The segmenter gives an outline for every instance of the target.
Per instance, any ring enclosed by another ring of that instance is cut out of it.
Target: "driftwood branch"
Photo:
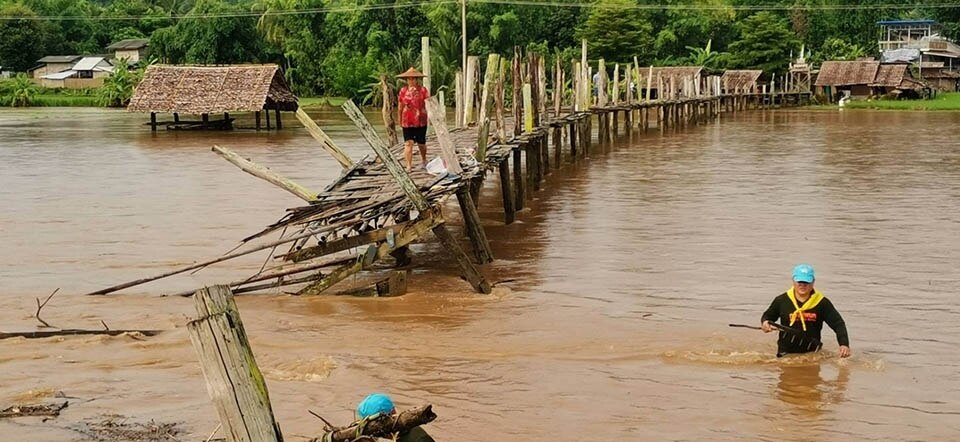
[[[99,335],[116,336],[131,333],[138,333],[147,336],[155,336],[164,330],[109,330],[111,329],[101,330],[71,329],[64,329],[62,330],[30,331],[28,332],[0,332],[0,339],[5,339],[17,337],[21,337],[29,339],[33,339],[60,336],[87,335]]]
[[[426,424],[435,420],[437,416],[432,410],[432,405],[426,405],[421,407],[404,411],[398,415],[382,415],[366,421],[356,422],[346,427],[327,431],[323,436],[313,439],[309,442],[353,442],[360,436],[383,437],[389,437],[395,433],[403,433],[415,427]]]
[[[59,290],[59,288],[57,288],[41,303],[39,299],[40,298],[36,298],[37,306],[37,310],[35,316],[36,319],[43,324],[44,327],[51,328],[56,328],[49,324],[44,320],[40,316],[41,310]]]
[[[44,405],[27,405],[23,406],[17,405],[12,406],[0,411],[0,418],[38,416],[57,417],[60,411],[68,406],[68,401],[62,402],[64,403]]]

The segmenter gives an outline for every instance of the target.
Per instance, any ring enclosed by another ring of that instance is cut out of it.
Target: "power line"
[[[711,10],[766,11],[812,10],[858,10],[885,9],[889,10],[921,8],[928,9],[947,9],[960,8],[960,3],[916,4],[848,4],[826,5],[719,5],[685,4],[606,4],[556,1],[552,0],[469,0],[468,3],[548,7],[627,10],[688,10],[692,11]],[[324,13],[351,12],[418,7],[426,5],[458,4],[458,0],[424,0],[419,2],[299,9],[295,10],[261,11],[197,14],[178,16],[136,15],[120,16],[54,16],[50,15],[36,16],[0,16],[0,21],[23,20],[51,21],[56,20],[72,21],[77,20],[102,21],[119,21],[151,19],[191,20],[202,19],[308,15]]]
[[[825,10],[858,10],[881,9],[903,9],[924,8],[941,9],[960,8],[960,3],[920,4],[849,4],[827,5],[720,5],[676,4],[671,5],[663,4],[607,4],[603,5],[595,3],[566,2],[547,0],[541,1],[533,0],[470,0],[471,3],[499,4],[512,5],[561,7],[597,9],[638,10],[735,10],[754,11]]]

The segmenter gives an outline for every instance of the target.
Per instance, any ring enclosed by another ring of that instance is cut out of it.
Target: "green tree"
[[[819,52],[815,53],[813,59],[814,63],[818,64],[824,61],[837,60],[846,61],[853,60],[866,55],[866,51],[862,46],[851,44],[841,38],[829,38],[824,43]]]
[[[0,19],[0,60],[3,64],[5,70],[20,71],[25,71],[33,66],[38,59],[46,55],[47,39],[50,30],[44,21],[29,18],[38,16],[35,12],[26,6],[16,3],[0,6],[0,17],[12,17],[8,19]]]
[[[740,39],[729,46],[733,67],[762,69],[766,75],[785,71],[788,66],[791,52],[799,48],[800,42],[794,33],[789,29],[786,20],[768,11],[763,11],[750,16],[739,25]]]
[[[106,78],[103,85],[97,92],[98,99],[102,106],[113,107],[124,107],[130,102],[135,88],[143,78],[144,68],[138,69],[131,71],[128,66],[125,60],[120,60],[111,75]]]
[[[11,106],[16,107],[26,107],[31,105],[40,90],[26,74],[20,72],[9,85],[7,94],[11,96]]]
[[[591,58],[604,58],[611,61],[623,61],[630,60],[634,56],[639,57],[641,64],[653,58],[653,27],[649,15],[646,11],[634,9],[635,3],[628,0],[600,0],[591,12],[578,35],[588,40],[588,50],[592,52]]]

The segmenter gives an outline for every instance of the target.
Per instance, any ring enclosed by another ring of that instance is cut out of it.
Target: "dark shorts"
[[[426,138],[427,126],[421,127],[406,127],[402,128],[404,141],[412,140],[418,144],[426,144]]]

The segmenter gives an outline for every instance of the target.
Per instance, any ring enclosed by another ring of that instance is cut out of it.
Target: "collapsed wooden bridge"
[[[342,107],[375,153],[354,162],[301,110],[296,114],[305,127],[344,169],[339,178],[318,193],[312,191],[217,145],[212,149],[243,170],[276,185],[305,200],[306,205],[291,209],[280,220],[243,240],[249,248],[149,278],[140,279],[91,293],[104,294],[270,248],[268,264],[252,276],[226,284],[237,294],[284,286],[301,285],[297,295],[319,295],[351,275],[377,268],[373,264],[389,256],[401,268],[409,262],[409,244],[424,240],[430,231],[458,264],[464,277],[479,293],[490,293],[491,286],[477,266],[494,260],[477,209],[480,191],[489,172],[498,171],[505,223],[512,223],[530,195],[540,189],[546,175],[565,161],[579,161],[595,142],[612,143],[620,130],[674,130],[715,120],[723,113],[755,108],[801,105],[810,101],[810,91],[788,90],[757,90],[756,86],[726,89],[718,76],[704,79],[654,76],[652,67],[645,73],[634,64],[627,64],[622,76],[616,64],[613,81],[608,81],[603,59],[599,63],[599,81],[593,89],[584,47],[582,61],[574,63],[570,89],[558,59],[553,71],[552,100],[548,100],[543,59],[534,53],[523,59],[518,48],[512,61],[512,117],[504,117],[506,62],[494,53],[489,56],[483,83],[479,83],[478,57],[468,58],[468,76],[459,79],[454,129],[448,129],[442,102],[432,97],[427,104],[433,134],[427,144],[438,146],[447,171],[436,175],[421,169],[408,174],[398,161],[404,154],[392,120],[395,110],[392,100],[385,100],[383,113],[388,139],[384,140],[351,101]],[[406,286],[406,272],[395,271],[369,285],[344,292],[353,295],[384,296],[402,294]],[[464,231],[470,243],[469,255],[447,228],[443,210],[446,201],[455,194],[464,222]],[[395,96],[387,80],[381,79],[384,97]],[[276,240],[266,241],[268,235],[280,235]],[[179,295],[193,295],[193,290]]]

